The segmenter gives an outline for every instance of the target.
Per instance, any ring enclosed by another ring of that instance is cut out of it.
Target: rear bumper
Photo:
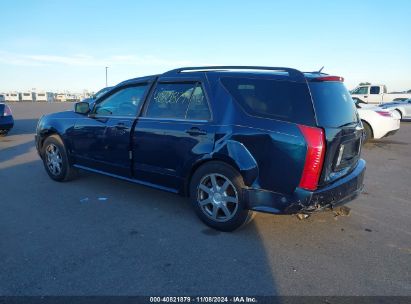
[[[391,136],[395,134],[399,129],[394,130],[388,132],[388,133],[383,136],[384,137]]]
[[[363,183],[366,166],[366,162],[362,159],[360,159],[355,169],[348,175],[322,188],[315,191],[309,191],[299,188],[296,189],[293,194],[288,196],[268,191],[252,189],[248,189],[244,190],[244,197],[250,210],[279,214],[290,214],[302,212],[312,212],[321,210],[325,208],[332,208],[346,203],[356,198],[361,192],[363,188]]]
[[[397,131],[400,127],[400,120],[389,117],[388,117],[378,121],[378,125],[377,126],[373,126],[373,134],[375,139],[378,139],[391,135]]]
[[[9,130],[13,128],[14,124],[14,120],[12,116],[1,116],[0,119],[0,129],[3,130]]]

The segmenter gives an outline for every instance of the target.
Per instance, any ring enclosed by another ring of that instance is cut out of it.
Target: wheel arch
[[[66,147],[65,139],[64,141],[64,139],[58,131],[54,128],[47,128],[49,129],[45,129],[40,132],[39,149],[40,154],[42,154],[43,147],[45,140],[49,137],[53,135],[57,135],[61,140]]]
[[[214,161],[220,161],[232,167],[240,173],[246,186],[251,186],[255,182],[258,177],[259,173],[258,165],[254,158],[244,145],[236,141],[229,140],[223,147],[216,151],[197,160],[190,168],[187,172],[182,193],[186,196],[189,194],[190,183],[193,175],[201,166]]]
[[[393,110],[399,112],[400,116],[400,119],[403,119],[403,114],[404,116],[403,112],[404,113],[403,109],[401,107],[397,107]]]
[[[363,125],[365,124],[370,128],[371,132],[371,136],[373,136],[370,138],[374,138],[374,131],[371,125],[367,120],[363,119],[361,119],[361,121]]]

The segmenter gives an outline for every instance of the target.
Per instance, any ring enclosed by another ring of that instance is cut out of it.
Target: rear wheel
[[[370,126],[367,122],[363,121],[362,122],[362,123],[364,127],[365,136],[364,139],[364,143],[368,141],[373,138],[373,134],[372,130]]]
[[[402,117],[403,116],[401,111],[397,109],[395,110],[399,115],[401,121]]]
[[[225,163],[216,161],[208,163],[200,167],[193,175],[190,185],[190,200],[197,214],[203,222],[209,226],[222,231],[232,231],[246,223],[251,219],[252,212],[246,209],[246,205],[242,196],[242,188],[244,188],[244,183],[242,178],[238,171]]]
[[[53,180],[61,182],[63,181],[67,181],[75,177],[77,170],[70,165],[68,159],[66,151],[64,144],[59,136],[55,135],[51,135],[45,139],[42,150],[42,156],[44,165],[46,170],[48,174]]]

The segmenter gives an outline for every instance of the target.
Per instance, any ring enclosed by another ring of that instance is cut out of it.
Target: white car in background
[[[390,110],[394,113],[398,114],[401,120],[402,119],[411,119],[411,97],[410,99],[394,101],[394,102],[383,104],[379,106],[381,109]]]
[[[391,110],[387,109],[383,109],[379,107],[361,103],[360,102],[356,102],[357,111],[364,127],[365,133],[365,137],[364,142],[370,139],[378,139],[395,134],[399,130],[400,126],[400,116],[396,113]]]

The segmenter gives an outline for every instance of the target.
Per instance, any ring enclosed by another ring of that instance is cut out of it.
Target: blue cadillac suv
[[[232,231],[248,221],[253,211],[281,214],[306,213],[333,207],[354,199],[362,189],[366,162],[360,158],[363,128],[350,95],[343,83],[343,78],[318,72],[304,73],[291,68],[235,66],[179,68],[162,74],[132,79],[119,84],[91,104],[84,102],[77,103],[74,110],[42,116],[37,125],[36,146],[48,174],[55,181],[71,180],[78,168],[188,196],[198,217],[209,226],[224,231]]]

